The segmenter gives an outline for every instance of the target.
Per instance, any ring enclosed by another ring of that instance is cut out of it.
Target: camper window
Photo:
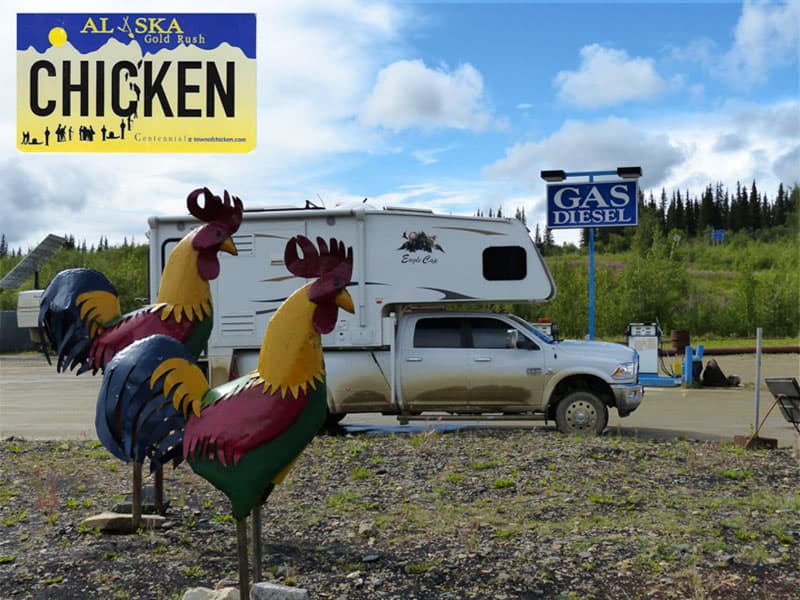
[[[496,246],[484,249],[483,254],[483,275],[485,279],[491,281],[514,280],[521,280],[525,278],[527,273],[526,250],[520,246]]]

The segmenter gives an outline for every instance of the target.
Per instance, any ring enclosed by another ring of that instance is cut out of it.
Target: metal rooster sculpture
[[[224,200],[212,194],[207,187],[193,190],[187,197],[188,211],[206,224],[191,231],[176,245],[166,262],[156,303],[122,315],[115,288],[104,275],[91,269],[82,268],[65,270],[56,275],[43,293],[40,304],[39,325],[41,340],[49,340],[57,356],[57,371],[77,370],[77,374],[105,369],[112,357],[138,340],[157,334],[168,336],[184,346],[189,355],[197,357],[205,346],[212,328],[212,306],[209,282],[218,276],[220,268],[217,252],[238,253],[232,238],[242,220],[243,205],[239,198],[224,193]],[[162,464],[180,455],[180,446],[152,448],[140,440],[120,445],[109,444],[109,436],[123,439],[132,427],[140,428],[151,425],[163,429],[167,422],[159,422],[160,415],[137,415],[138,423],[112,415],[106,420],[107,407],[98,401],[96,424],[99,439],[118,459],[134,462],[132,528],[137,530],[141,516],[141,465],[149,457],[156,482],[156,509],[162,512]],[[43,341],[42,351],[50,362],[47,344]],[[183,423],[171,423],[176,427],[181,428]]]
[[[137,340],[158,333],[167,335],[186,345],[195,356],[200,354],[211,332],[212,320],[211,296],[209,282],[219,275],[220,266],[217,254],[221,251],[236,255],[237,250],[232,238],[242,220],[242,201],[225,193],[224,201],[204,187],[191,192],[187,198],[188,212],[206,223],[185,236],[172,251],[165,266],[160,287],[155,304],[122,315],[116,290],[103,274],[88,268],[69,269],[58,273],[45,290],[40,300],[39,331],[45,333],[57,356],[58,372],[78,367],[77,374],[90,370],[95,374],[104,369],[115,353]],[[44,342],[41,349],[49,361],[48,348]],[[198,200],[202,194],[205,199],[204,206],[200,206]]]
[[[127,431],[125,437],[112,439],[124,453],[129,445],[146,444],[153,448],[168,448],[180,443],[178,430],[173,426],[186,416],[182,438],[183,456],[195,471],[224,493],[231,501],[231,511],[237,522],[239,557],[240,592],[245,598],[249,591],[246,516],[253,510],[255,523],[260,508],[276,484],[282,481],[303,449],[313,439],[327,417],[327,398],[321,334],[330,332],[336,324],[339,307],[353,313],[353,302],[346,288],[352,272],[352,249],[332,238],[329,245],[318,237],[319,252],[306,237],[298,236],[289,240],[284,253],[285,266],[297,277],[318,278],[299,289],[283,302],[268,324],[255,371],[212,389],[186,348],[169,337],[158,335],[137,342],[115,356],[106,371],[99,401],[105,405],[107,418],[140,425]],[[254,579],[260,578],[259,528],[254,527]]]

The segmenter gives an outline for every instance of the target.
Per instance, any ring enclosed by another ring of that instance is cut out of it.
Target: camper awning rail
[[[268,215],[270,219],[280,220],[349,217],[363,218],[368,214],[417,215],[424,216],[435,219],[451,220],[488,221],[509,221],[513,219],[507,217],[497,218],[466,215],[438,214],[426,209],[391,207],[381,209],[353,207],[349,208],[317,209],[295,208],[259,209],[245,210],[243,215],[245,220],[254,219]],[[155,228],[157,223],[201,223],[197,218],[187,215],[153,216],[148,219],[148,224],[151,229]]]

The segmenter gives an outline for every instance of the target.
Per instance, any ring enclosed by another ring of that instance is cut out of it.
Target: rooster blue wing
[[[47,346],[48,339],[52,342],[57,358],[57,371],[78,369],[77,375],[93,368],[88,357],[91,344],[90,327],[92,323],[84,323],[78,301],[78,297],[87,292],[102,292],[117,296],[116,289],[103,274],[88,268],[68,269],[57,274],[41,295],[38,322],[39,335],[42,340],[42,350],[49,361]]]
[[[98,439],[110,452],[122,460],[140,462],[150,457],[152,469],[181,454],[185,417],[179,409],[175,409],[163,394],[163,384],[160,380],[151,388],[151,376],[158,366],[168,359],[177,358],[194,363],[192,355],[183,344],[166,335],[154,335],[133,343],[115,356],[106,368],[97,404],[96,425]]]

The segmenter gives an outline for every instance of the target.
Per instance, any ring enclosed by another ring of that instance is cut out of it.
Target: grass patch
[[[418,575],[426,572],[442,563],[442,559],[432,559],[419,563],[410,564],[405,567],[406,573],[413,575]]]
[[[25,520],[28,514],[27,508],[20,511],[2,519],[2,524],[8,527],[13,526]]]
[[[350,471],[350,478],[355,481],[362,481],[370,477],[370,473],[368,469],[364,466],[360,466]]]
[[[728,468],[721,471],[721,476],[727,479],[735,480],[739,481],[751,478],[753,475],[753,471],[750,469]]]
[[[504,489],[514,487],[515,483],[513,479],[508,477],[498,478],[492,481],[491,487],[495,489]]]
[[[210,518],[212,522],[224,524],[229,523],[233,523],[235,520],[232,514],[228,513],[221,515],[214,515]]]

